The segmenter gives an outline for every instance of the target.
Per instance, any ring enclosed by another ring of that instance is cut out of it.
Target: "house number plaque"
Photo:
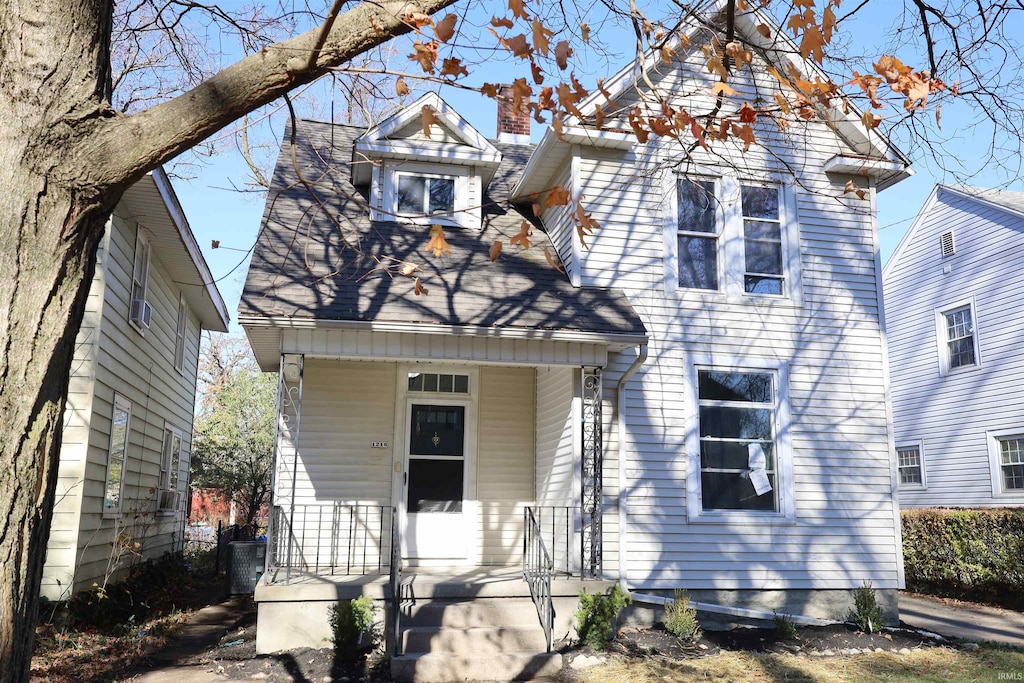
[[[371,448],[380,449],[385,449],[389,447],[389,442],[385,441],[372,441],[371,444]]]

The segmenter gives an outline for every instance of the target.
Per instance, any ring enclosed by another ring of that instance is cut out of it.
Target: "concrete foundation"
[[[688,590],[689,599],[693,601],[781,614],[800,615],[844,622],[854,605],[853,589],[814,590],[795,589],[787,590]],[[740,626],[770,627],[774,625],[771,619],[757,619],[700,611],[697,617],[705,630],[728,630]],[[663,606],[634,603],[625,608],[621,616],[621,624],[648,627],[664,619],[664,610]],[[898,591],[894,589],[875,589],[876,598],[891,625],[895,625],[899,620],[898,603]],[[636,590],[640,593],[672,598],[675,592],[671,590]]]

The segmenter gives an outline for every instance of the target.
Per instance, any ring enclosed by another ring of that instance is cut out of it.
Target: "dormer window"
[[[435,216],[439,215],[450,216],[455,211],[456,178],[451,176],[416,174],[400,172],[396,174],[397,188],[395,193],[397,214],[415,216]]]

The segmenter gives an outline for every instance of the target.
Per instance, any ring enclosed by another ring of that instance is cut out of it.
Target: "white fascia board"
[[[590,332],[571,330],[455,325],[428,323],[407,323],[376,321],[359,321],[312,319],[241,315],[238,322],[244,326],[301,329],[347,329],[365,331],[448,336],[459,336],[592,343],[624,345],[630,347],[649,342],[646,334],[601,332]]]
[[[221,332],[227,332],[230,319],[225,303],[216,285],[215,281],[195,238],[169,178],[160,166],[147,174],[159,192],[172,222],[175,226],[183,244],[197,270],[219,320],[218,321],[204,320],[203,324],[206,329]]]
[[[492,152],[484,150],[480,150],[453,143],[399,140],[387,140],[371,141],[359,140],[355,145],[353,153],[354,159],[393,159],[407,161],[421,161],[425,163],[439,163],[481,167],[485,187],[493,177],[503,157],[496,149]],[[370,181],[371,169],[368,164],[353,163],[353,185],[364,185]]]
[[[883,283],[887,280],[890,273],[902,256],[905,249],[913,240],[920,226],[932,209],[937,201],[939,189],[944,186],[936,185],[931,192],[925,203],[915,218],[911,226],[903,236],[884,267],[882,273],[882,277]]]
[[[581,145],[626,151],[630,150],[637,141],[633,133],[623,133],[612,131],[603,131],[578,127],[563,128],[561,140],[549,126],[545,131],[541,141],[534,150],[526,164],[521,177],[513,188],[509,198],[514,201],[522,196],[548,189],[550,174],[540,175],[538,169],[543,162],[553,171],[561,167],[562,162],[571,155],[573,145]]]

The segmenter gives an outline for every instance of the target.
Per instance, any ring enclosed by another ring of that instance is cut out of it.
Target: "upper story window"
[[[151,253],[151,248],[141,229],[138,229],[134,257],[131,293],[129,309],[129,321],[141,334],[151,326],[152,309],[147,300],[150,269]]]
[[[183,294],[179,299],[178,315],[177,320],[175,338],[174,365],[175,369],[179,372],[184,372],[184,367],[185,345],[187,333],[187,325],[189,316],[187,303],[186,303]]]
[[[783,294],[784,268],[782,230],[779,202],[780,189],[776,186],[763,187],[743,184],[741,188],[741,204],[743,220],[745,260],[744,291],[749,293],[779,295]]]
[[[455,211],[455,189],[456,181],[454,177],[424,175],[398,172],[396,176],[397,180],[396,201],[396,213],[403,215],[423,215],[427,216],[442,215],[449,216]]]
[[[790,190],[781,184],[738,180],[729,176],[707,179],[673,176],[674,184],[670,189],[674,214],[670,221],[672,234],[666,233],[666,270],[671,278],[666,285],[671,290],[701,290],[721,293],[737,299],[747,296],[786,297],[799,300],[799,288],[795,255],[797,234],[794,222],[787,217],[786,198]]]
[[[936,332],[939,342],[939,358],[941,375],[953,370],[980,365],[978,334],[975,325],[975,310],[972,301],[958,303],[936,311]]]
[[[103,511],[105,515],[116,514],[120,513],[123,494],[124,472],[130,432],[131,403],[119,395],[115,393],[111,421],[111,430],[109,438],[107,470],[105,478],[105,489]]]
[[[719,238],[718,214],[715,182],[707,180],[691,180],[680,176],[676,181],[677,199],[676,223],[677,239],[678,285],[684,288],[719,290],[718,262]]]
[[[900,485],[920,486],[924,486],[924,471],[920,444],[914,444],[897,447],[896,451]]]

